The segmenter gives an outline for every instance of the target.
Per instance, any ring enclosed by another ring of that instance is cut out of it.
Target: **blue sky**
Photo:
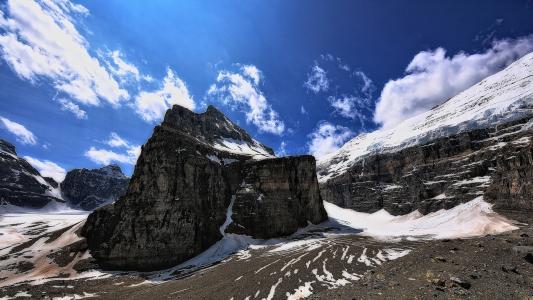
[[[61,179],[65,170],[82,167],[92,168],[112,162],[119,164],[130,175],[140,147],[148,138],[167,107],[175,102],[200,113],[209,104],[214,104],[257,139],[285,155],[311,153],[319,156],[334,150],[359,133],[392,126],[447,99],[533,50],[533,1],[149,1],[134,1],[0,0],[0,137],[15,143],[19,153],[45,174]]]

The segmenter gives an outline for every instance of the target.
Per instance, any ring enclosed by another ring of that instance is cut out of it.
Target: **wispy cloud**
[[[105,149],[92,146],[85,152],[85,156],[94,162],[98,164],[107,165],[113,162],[117,162],[121,163],[134,165],[141,151],[141,146],[132,144],[128,141],[120,136],[116,133],[112,132],[109,137],[110,138],[104,142],[110,147],[118,149],[116,150]]]
[[[329,81],[327,76],[327,72],[322,68],[315,62],[314,66],[311,68],[311,72],[307,74],[307,79],[304,84],[304,87],[315,93],[324,92],[329,89]]]
[[[52,177],[55,181],[59,183],[63,181],[66,175],[66,170],[57,164],[51,161],[47,160],[41,160],[34,158],[30,156],[24,156],[24,159],[30,163],[34,168],[36,168],[43,177]]]
[[[281,157],[286,156],[287,154],[287,148],[286,150],[287,145],[285,141],[282,141],[277,151],[276,152],[276,156]]]
[[[260,89],[260,85],[262,78],[261,73],[256,66],[246,65],[240,67],[238,71],[234,72],[226,70],[220,71],[217,77],[216,83],[211,86],[207,93],[208,96],[217,98],[225,104],[230,106],[233,109],[237,109],[243,111],[246,115],[246,121],[254,124],[260,131],[280,135],[284,132],[285,128],[284,122],[280,120],[277,112],[273,110],[270,104]]]
[[[180,105],[191,110],[195,108],[195,103],[187,88],[186,83],[176,75],[172,69],[168,68],[166,77],[163,80],[162,86],[158,90],[152,91],[143,91],[138,94],[135,99],[135,107],[136,111],[145,121],[150,122],[159,121],[164,115],[167,110],[175,104]]]
[[[373,99],[373,92],[376,91],[372,81],[363,71],[355,71],[351,76],[351,81],[354,86],[354,88],[352,92],[348,94],[343,94],[340,96],[329,96],[328,100],[334,109],[334,112],[346,118],[359,121],[362,127],[365,127],[365,123],[369,120],[369,116],[372,115]]]
[[[68,111],[74,114],[77,119],[87,119],[87,113],[76,104],[69,100],[62,98],[58,99],[58,101],[61,105],[61,109],[65,111]]]
[[[406,68],[406,75],[398,79],[388,81],[381,92],[380,100],[377,104],[374,116],[375,121],[382,124],[384,128],[390,128],[410,117],[428,110],[471,86],[486,77],[499,71],[517,59],[533,50],[533,35],[520,38],[500,40],[493,42],[491,47],[484,52],[471,54],[461,52],[453,56],[447,56],[444,48],[438,48],[434,50],[418,52]]]
[[[308,151],[316,157],[320,157],[336,150],[344,144],[348,140],[354,136],[354,134],[349,128],[338,125],[335,125],[329,122],[323,121],[318,123],[317,128],[309,136],[310,140],[308,144]]]
[[[10,120],[4,117],[0,117],[0,120],[7,131],[14,135],[19,142],[23,144],[35,145],[37,143],[37,139],[33,133],[24,126],[23,125],[16,122]]]

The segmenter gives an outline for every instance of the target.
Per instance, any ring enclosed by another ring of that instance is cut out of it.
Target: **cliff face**
[[[37,208],[41,208],[54,201],[63,202],[57,189],[58,185],[52,178],[44,177],[24,159],[18,156],[14,146],[5,140],[0,139],[0,204],[8,204],[22,207]]]
[[[268,159],[257,161],[248,161],[242,166],[239,185],[234,189],[233,222],[228,229],[229,232],[248,235],[260,238],[268,238],[288,235],[295,232],[298,228],[305,227],[309,222],[318,223],[324,220],[326,215],[320,196],[318,182],[316,176],[315,158],[311,156],[302,156],[300,157],[291,157]]]
[[[226,214],[229,208],[235,224],[231,225],[226,232],[240,232],[256,237],[269,237],[291,234],[309,221],[317,224],[327,218],[319,193],[315,170],[314,158],[304,157],[274,159],[271,149],[254,140],[243,130],[228,120],[222,113],[210,106],[204,114],[196,114],[179,106],[175,106],[165,114],[164,122],[155,128],[152,136],[143,147],[125,195],[114,204],[95,210],[89,217],[82,231],[87,240],[92,254],[105,268],[149,270],[173,266],[193,257],[205,250],[221,238],[221,227],[226,220]],[[272,218],[278,214],[284,214],[281,218]]]
[[[70,207],[86,210],[92,210],[107,203],[113,202],[125,193],[129,179],[123,173],[119,166],[115,165],[111,165],[96,169],[74,169],[68,172],[64,180],[60,185],[62,194]]]
[[[441,209],[447,209],[485,194],[484,199],[495,204],[495,208],[527,210],[533,209],[533,132],[532,128],[533,118],[525,118],[516,121],[483,129],[468,131],[445,138],[436,139],[427,144],[406,148],[398,152],[370,155],[356,163],[346,172],[321,184],[322,195],[325,200],[341,206],[364,212],[374,212],[383,208],[395,215],[405,214],[417,210],[424,214]]]

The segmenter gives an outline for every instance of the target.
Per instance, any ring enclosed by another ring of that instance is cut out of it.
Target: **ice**
[[[404,148],[428,142],[435,139],[452,135],[464,131],[501,124],[527,116],[533,115],[533,79],[533,52],[526,55],[503,70],[485,79],[479,83],[458,94],[442,104],[428,111],[408,119],[391,129],[380,129],[370,133],[362,134],[348,142],[337,151],[318,158],[319,180],[324,182],[341,174],[355,163],[361,160],[367,155],[397,151]],[[529,123],[522,127],[526,129],[533,126]]]

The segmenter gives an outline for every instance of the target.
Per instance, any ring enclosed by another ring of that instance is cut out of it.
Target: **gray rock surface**
[[[58,198],[59,194],[55,189],[59,185],[52,178],[44,177],[24,159],[18,156],[14,145],[0,138],[0,204],[8,204],[22,207],[35,208],[41,208],[54,201],[61,202],[64,201]]]
[[[383,208],[396,216],[418,210],[424,214],[441,209],[447,209],[483,195],[485,200],[494,203],[496,209],[507,210],[533,210],[533,132],[531,125],[533,119],[529,117],[501,125],[465,132],[448,137],[437,139],[425,144],[404,149],[399,152],[370,155],[352,166],[348,171],[321,184],[322,199],[344,207],[364,212],[374,212]]]
[[[129,178],[122,173],[122,171],[118,165],[109,165],[98,169],[74,169],[68,172],[62,183],[60,184],[63,197],[71,207],[86,210],[92,210],[103,205],[114,201],[124,194],[128,184]]]
[[[108,205],[96,210],[89,217],[81,233],[87,238],[91,253],[104,267],[118,269],[152,270],[173,266],[193,257],[205,250],[222,238],[221,227],[226,221],[228,208],[234,212],[230,215],[235,224],[229,226],[226,232],[237,232],[263,238],[291,234],[308,222],[319,223],[327,218],[318,189],[314,158],[308,156],[273,159],[272,150],[251,138],[245,131],[228,120],[221,112],[210,106],[205,113],[197,114],[179,106],[174,106],[166,115],[161,125],[155,127],[153,135],[143,147],[125,195],[112,205]]]

